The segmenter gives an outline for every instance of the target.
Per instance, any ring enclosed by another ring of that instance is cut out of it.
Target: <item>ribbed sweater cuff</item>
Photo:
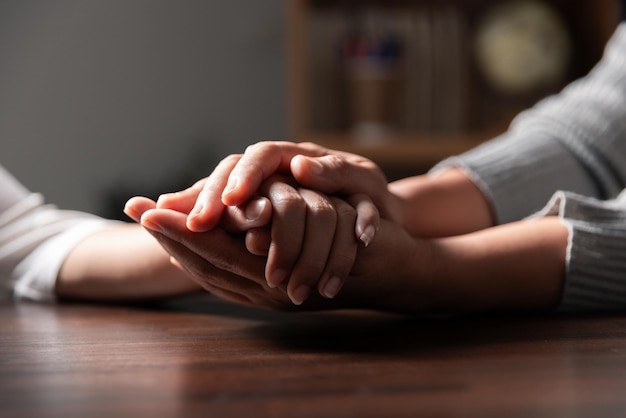
[[[514,131],[510,131],[505,134],[461,155],[447,159],[436,165],[430,172],[449,167],[459,167],[464,169],[490,202],[496,218],[496,222],[500,224],[522,219],[540,210],[556,190],[568,190],[583,194],[593,195],[596,188],[584,174],[579,163],[561,142],[552,138],[540,131],[519,133]]]
[[[626,210],[624,197],[609,201],[602,201],[569,193],[558,192],[544,209],[535,216],[558,215],[569,230],[569,239],[566,260],[566,275],[562,299],[558,310],[567,312],[609,310],[618,310],[626,308],[626,281],[622,274],[626,269]]]

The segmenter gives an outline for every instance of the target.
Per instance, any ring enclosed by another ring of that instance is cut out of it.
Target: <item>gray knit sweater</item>
[[[561,92],[540,102],[532,108],[518,115],[506,133],[471,151],[438,164],[433,170],[452,165],[464,167],[483,191],[492,205],[498,223],[505,223],[531,216],[558,215],[569,229],[566,281],[560,310],[591,310],[626,309],[626,192],[619,194],[626,186],[626,23],[621,23],[607,45],[603,58],[587,76],[570,84]]]

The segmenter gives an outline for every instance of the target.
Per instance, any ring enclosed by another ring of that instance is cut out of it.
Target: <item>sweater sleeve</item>
[[[54,206],[45,204],[41,195],[30,192],[0,166],[0,300],[11,296],[15,298],[49,302],[55,300],[54,290],[58,272],[67,255],[82,239],[114,223],[93,215],[76,211],[60,210]]]
[[[446,160],[434,167],[432,171],[451,166],[463,167],[482,190],[492,206],[497,222],[504,223],[524,218],[539,210],[556,190],[561,190],[602,199],[614,198],[626,185],[626,95],[626,23],[621,23],[607,45],[603,58],[586,77],[572,83],[561,92],[540,102],[532,108],[518,115],[506,133],[469,152]]]
[[[566,311],[626,310],[626,234],[626,192],[622,192],[617,198],[604,201],[567,192],[557,192],[546,206],[532,217],[549,216],[558,216],[569,231],[569,238],[566,256],[566,278],[559,310]]]
[[[434,167],[433,171],[450,166],[463,167],[483,192],[492,206],[498,224],[522,219],[528,216],[558,216],[569,229],[564,289],[559,309],[565,311],[613,310],[626,309],[626,196],[626,192],[619,193],[626,185],[626,23],[621,23],[608,44],[602,59],[587,76],[569,85],[559,94],[548,98],[518,116],[505,134],[469,152],[446,160]]]

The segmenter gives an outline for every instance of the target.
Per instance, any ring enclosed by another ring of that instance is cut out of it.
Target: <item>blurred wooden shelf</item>
[[[427,127],[410,127],[405,123],[412,120],[414,107],[401,108],[404,126],[394,130],[401,132],[377,141],[361,139],[352,134],[347,116],[344,86],[338,84],[337,68],[329,68],[329,62],[338,59],[337,41],[327,29],[337,29],[338,24],[345,33],[346,18],[354,20],[365,9],[402,22],[405,13],[427,13],[454,10],[454,14],[466,23],[460,22],[467,43],[473,34],[471,26],[493,5],[498,4],[498,0],[363,0],[286,0],[287,48],[287,82],[289,139],[298,142],[309,141],[364,156],[379,164],[385,171],[408,172],[423,171],[444,158],[464,152],[503,132],[514,115],[533,104],[539,97],[510,101],[488,90],[477,76],[472,57],[465,61],[446,61],[455,64],[469,64],[464,68],[468,76],[462,111],[467,118],[454,121],[452,126],[441,127],[441,120],[436,120]],[[587,73],[600,58],[605,45],[619,21],[620,2],[616,0],[597,0],[590,2],[563,0],[544,0],[561,15],[570,33],[574,54],[569,74],[562,84],[546,94],[552,94],[568,82]],[[421,108],[446,113],[456,96],[449,94],[443,106],[440,98],[436,93],[432,101],[420,101]],[[320,77],[320,51],[324,51],[325,72],[334,71],[330,78]],[[429,51],[449,51],[449,49],[431,46]],[[464,53],[471,54],[471,48],[464,43]],[[401,90],[406,97],[411,97],[408,89]],[[328,13],[334,16],[329,22]],[[445,44],[432,44],[440,47]],[[451,134],[437,132],[456,132]]]

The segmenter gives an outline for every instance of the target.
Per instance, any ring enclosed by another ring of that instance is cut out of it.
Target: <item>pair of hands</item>
[[[329,306],[328,301],[315,295],[314,288],[326,299],[336,297],[348,277],[359,277],[357,287],[351,284],[343,303],[355,306],[379,293],[383,286],[377,285],[377,279],[411,259],[413,247],[411,237],[392,221],[399,221],[398,203],[388,189],[384,175],[373,162],[355,155],[329,150],[313,144],[297,144],[285,142],[265,142],[249,147],[243,155],[233,155],[222,161],[210,176],[181,192],[164,195],[156,202],[140,197],[133,198],[126,205],[125,212],[149,230],[172,256],[175,263],[208,290],[222,297],[241,303],[280,308],[301,304],[310,297],[307,307]],[[360,252],[375,253],[378,249],[382,257],[361,257]],[[401,250],[394,252],[386,250],[390,245]]]

